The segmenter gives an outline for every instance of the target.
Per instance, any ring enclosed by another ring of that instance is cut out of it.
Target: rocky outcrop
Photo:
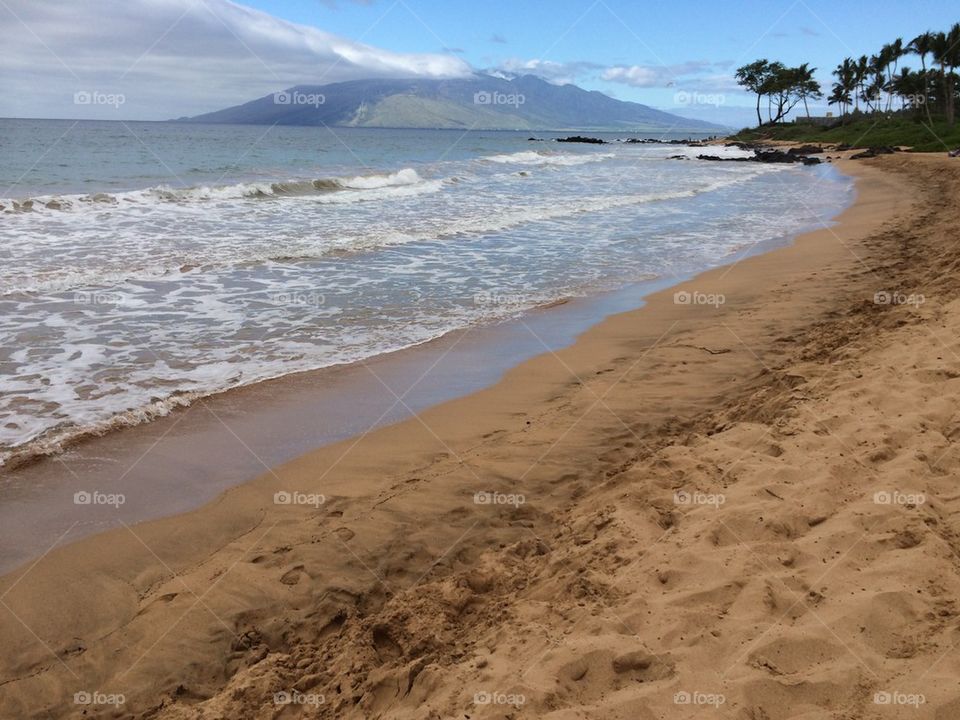
[[[599,138],[595,138],[576,135],[578,136],[571,136],[564,138],[557,138],[555,142],[568,143],[576,143],[599,144],[607,144],[607,141]]]
[[[790,163],[801,163],[805,165],[816,165],[822,162],[820,158],[812,157],[799,152],[776,150],[761,150],[753,148],[755,155],[744,157],[724,157],[702,154],[697,156],[698,160],[732,162]],[[815,149],[816,153],[820,151],[819,147]]]
[[[859,153],[852,155],[850,159],[856,160],[876,157],[880,155],[891,154],[898,152],[898,148],[887,146],[879,146],[875,147],[870,147]]]

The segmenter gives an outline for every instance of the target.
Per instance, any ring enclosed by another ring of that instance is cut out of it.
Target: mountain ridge
[[[437,129],[518,130],[668,131],[705,133],[726,131],[724,126],[674,115],[642,104],[614,99],[598,91],[585,90],[572,84],[554,85],[534,75],[507,77],[478,73],[466,78],[438,79],[384,79],[356,80],[320,85],[302,84],[231,107],[174,121],[181,122],[272,125]]]

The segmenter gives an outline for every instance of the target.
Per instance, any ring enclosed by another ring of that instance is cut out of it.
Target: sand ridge
[[[960,368],[956,227],[960,166],[932,157],[892,156],[846,166],[858,179],[858,201],[835,228],[805,235],[795,245],[713,271],[650,298],[646,308],[609,319],[567,349],[523,364],[494,388],[422,413],[419,417],[307,455],[191,514],[90,537],[0,580],[0,630],[6,645],[0,668],[0,717],[255,718],[650,718],[727,717],[754,720],[960,716],[958,569],[955,397]],[[123,695],[124,704],[75,705],[76,692]],[[277,492],[297,494],[302,504],[274,504]],[[724,302],[675,301],[677,291]]]

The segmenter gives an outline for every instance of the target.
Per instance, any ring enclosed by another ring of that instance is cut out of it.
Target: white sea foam
[[[492,155],[482,158],[483,161],[501,164],[510,164],[530,166],[540,165],[570,167],[603,161],[616,157],[615,153],[566,154],[530,151],[524,151],[516,153]]]
[[[828,207],[829,188],[800,168],[742,163],[690,163],[665,160],[672,147],[622,147],[615,152],[482,154],[462,160],[381,172],[340,172],[274,182],[246,182],[179,189],[158,185],[144,190],[65,196],[35,196],[34,209],[0,213],[0,336],[13,339],[0,347],[0,459],[56,450],[74,438],[156,418],[201,396],[293,372],[349,362],[428,341],[454,329],[505,318],[548,300],[594,292],[652,275],[698,269],[723,260],[736,247],[781,236],[811,221],[811,208]],[[510,304],[476,303],[476,294],[518,299]],[[793,199],[803,191],[803,206]]]

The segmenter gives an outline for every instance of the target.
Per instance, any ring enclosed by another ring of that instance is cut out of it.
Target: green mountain
[[[587,91],[573,85],[555,85],[531,74],[509,78],[477,73],[469,78],[452,79],[360,80],[316,86],[301,85],[233,107],[181,120],[187,122],[274,125],[412,128],[558,130],[606,130],[709,133],[726,131],[724,127],[663,112],[641,104],[617,100],[597,91]]]

